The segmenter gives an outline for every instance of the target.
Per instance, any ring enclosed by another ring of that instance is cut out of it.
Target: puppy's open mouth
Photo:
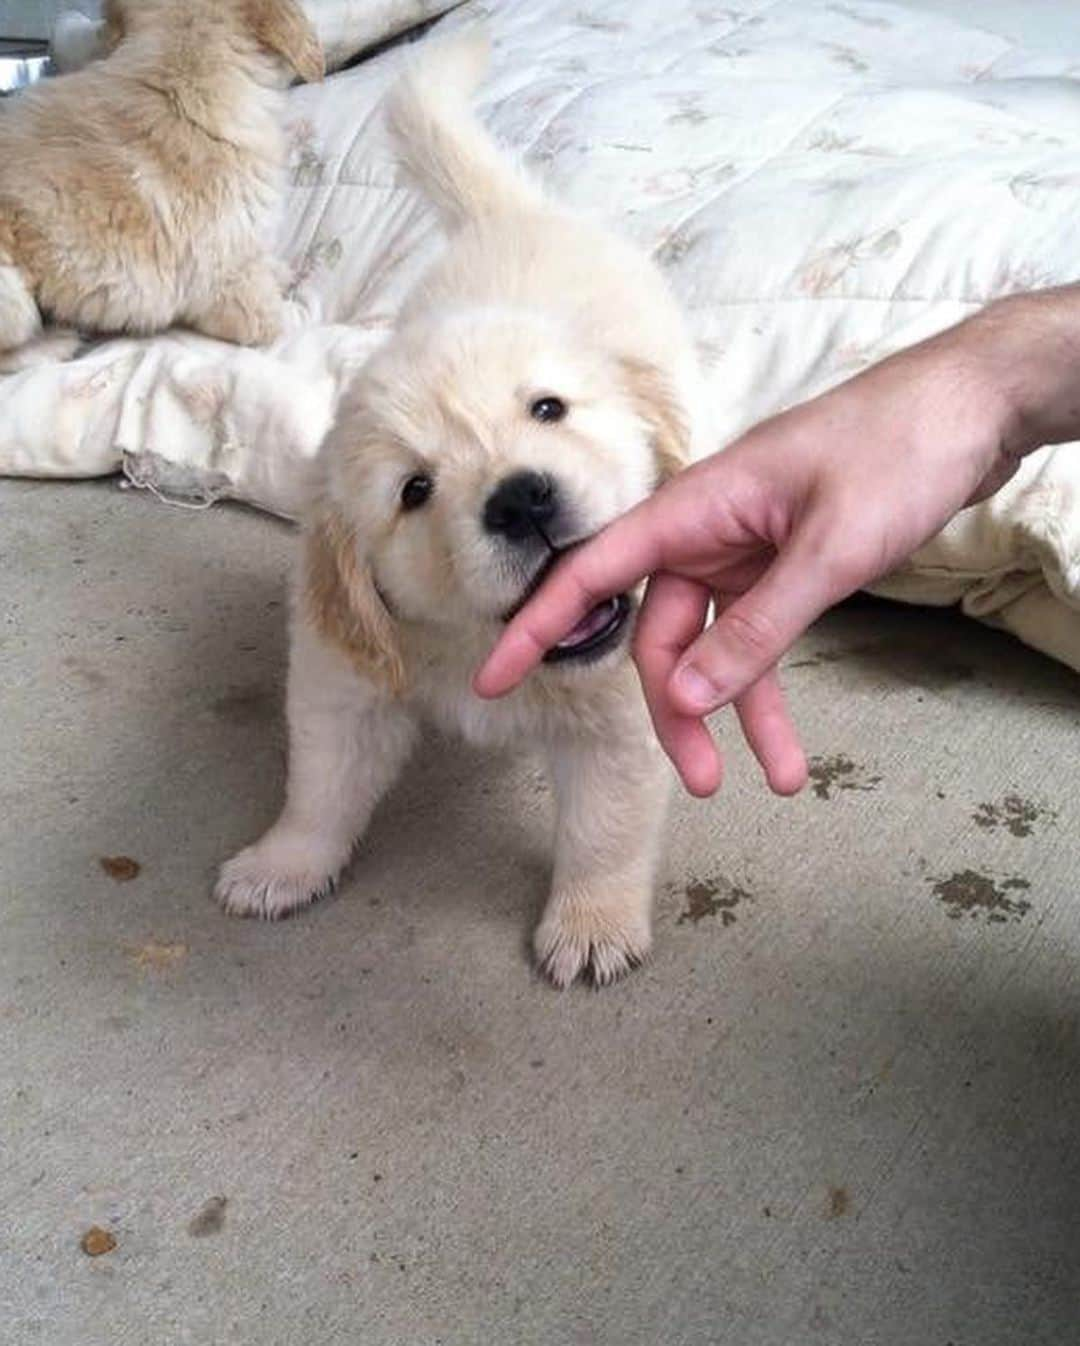
[[[631,611],[631,600],[627,594],[620,594],[594,607],[573,629],[570,633],[543,656],[544,662],[553,663],[578,659],[585,660],[598,657],[617,644],[628,622]]]
[[[617,644],[629,622],[633,605],[629,594],[623,593],[602,601],[590,610],[565,637],[545,653],[542,660],[547,663],[558,663],[579,660],[583,662],[598,658]],[[506,614],[505,620],[510,621],[540,587],[563,553],[555,550],[530,582],[521,598],[511,611]]]

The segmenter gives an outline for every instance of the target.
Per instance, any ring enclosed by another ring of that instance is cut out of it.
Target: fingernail
[[[686,708],[703,713],[710,711],[718,706],[722,699],[722,694],[715,684],[693,665],[687,664],[677,669],[673,677],[673,687],[678,693]]]

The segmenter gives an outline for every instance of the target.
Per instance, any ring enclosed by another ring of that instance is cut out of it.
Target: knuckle
[[[755,656],[770,656],[781,644],[780,632],[776,622],[760,608],[735,606],[728,610],[722,618],[729,638]]]

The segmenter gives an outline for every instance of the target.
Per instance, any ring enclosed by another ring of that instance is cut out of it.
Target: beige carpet
[[[0,718],[0,1318],[4,1343],[55,1346],[431,1346],[452,1343],[635,1346],[1072,1346],[1080,1337],[1080,1008],[1077,862],[1080,690],[1075,676],[999,635],[947,614],[859,603],[823,621],[791,659],[785,678],[815,759],[813,787],[793,803],[768,798],[729,726],[731,778],[715,802],[677,801],[660,895],[655,961],[615,989],[556,994],[533,977],[525,949],[544,888],[550,799],[534,764],[429,743],[378,818],[338,898],[276,928],[225,919],[207,898],[214,865],[270,819],[279,793],[287,528],[241,510],[173,511],[108,483],[86,487],[0,483],[3,714]]]

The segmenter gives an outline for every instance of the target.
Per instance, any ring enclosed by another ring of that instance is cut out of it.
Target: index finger
[[[545,653],[567,635],[597,604],[635,585],[659,566],[661,544],[647,518],[651,502],[647,499],[561,559],[545,581],[509,624],[473,680],[474,691],[483,698],[497,698],[514,689],[542,660]]]

